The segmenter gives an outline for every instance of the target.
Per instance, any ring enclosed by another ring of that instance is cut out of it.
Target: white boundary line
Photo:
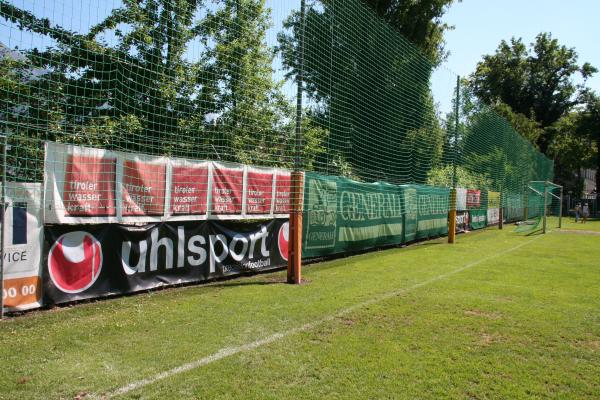
[[[348,307],[336,313],[289,330],[276,333],[259,340],[238,346],[222,348],[217,352],[202,358],[159,373],[149,378],[133,382],[102,395],[90,394],[88,398],[93,399],[108,399],[119,396],[168,378],[212,363],[233,355],[267,345],[297,333],[308,331],[318,326],[334,320],[367,306],[372,305],[403,294],[454,275],[488,261],[519,249],[542,237],[538,236],[531,240],[495,254],[465,265],[457,269],[431,278],[416,284],[377,296],[369,300]]]

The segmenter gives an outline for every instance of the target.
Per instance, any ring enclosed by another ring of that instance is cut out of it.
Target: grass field
[[[106,398],[197,399],[528,399],[532,398],[593,399],[600,398],[600,236],[588,233],[515,234],[509,225],[503,231],[489,230],[459,236],[456,246],[448,246],[444,238],[405,248],[376,252],[305,267],[306,284],[297,287],[284,284],[284,271],[202,286],[173,289],[30,314],[0,322],[0,399]],[[585,230],[600,231],[600,221],[586,223]]]

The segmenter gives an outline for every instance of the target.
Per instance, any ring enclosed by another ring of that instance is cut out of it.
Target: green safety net
[[[8,157],[2,165],[9,181],[42,182],[44,166],[44,141],[53,141],[95,148],[190,159],[237,162],[249,165],[294,168],[324,176],[344,178],[356,183],[353,190],[366,193],[371,190],[358,184],[380,182],[393,185],[419,185],[420,191],[456,187],[499,193],[507,220],[521,220],[527,207],[531,218],[540,213],[540,201],[529,195],[528,182],[553,180],[553,164],[496,112],[478,101],[455,76],[429,59],[361,0],[336,0],[308,1],[304,20],[300,19],[300,0],[143,0],[73,1],[69,0],[5,1],[0,2],[1,57],[0,62],[0,117],[8,142]],[[296,86],[299,75],[303,75],[302,97],[298,99]],[[297,100],[301,100],[301,119],[296,115]],[[470,209],[481,214],[487,205]],[[305,203],[308,213],[313,203]]]
[[[518,223],[514,232],[528,232],[543,229],[544,223],[546,224],[546,229],[558,227],[558,219],[561,213],[561,187],[550,182],[542,181],[535,181],[528,184],[526,194],[526,207],[523,220]]]

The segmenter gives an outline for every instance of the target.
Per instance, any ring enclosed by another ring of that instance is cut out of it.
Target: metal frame
[[[528,189],[543,197],[544,199],[543,222],[543,233],[545,234],[547,231],[547,194],[559,200],[559,219],[558,228],[561,229],[562,227],[563,196],[564,187],[551,182],[547,181],[530,181],[530,184],[537,183],[544,183],[544,192],[542,193],[535,189],[529,185],[527,185]],[[560,196],[548,191],[548,187],[556,188],[560,188]]]

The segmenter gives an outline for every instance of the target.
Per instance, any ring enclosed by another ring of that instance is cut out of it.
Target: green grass
[[[592,218],[588,219],[586,223],[584,224],[581,219],[576,223],[574,217],[564,217],[562,221],[562,229],[571,230],[584,230],[595,231],[600,232],[600,219],[596,218]]]
[[[600,238],[596,235],[551,233],[546,236],[515,234],[510,227],[502,231],[491,230],[458,236],[457,244],[449,247],[443,239],[401,249],[392,249],[305,267],[306,285],[294,286],[283,284],[283,272],[201,286],[173,289],[31,314],[0,322],[0,399],[42,399],[102,396],[128,384],[216,353],[221,349],[242,345],[316,321],[322,322],[276,341],[173,376],[126,393],[121,398],[278,399],[328,399],[549,398],[598,398],[600,385]],[[589,222],[585,229],[600,230],[600,222]]]

